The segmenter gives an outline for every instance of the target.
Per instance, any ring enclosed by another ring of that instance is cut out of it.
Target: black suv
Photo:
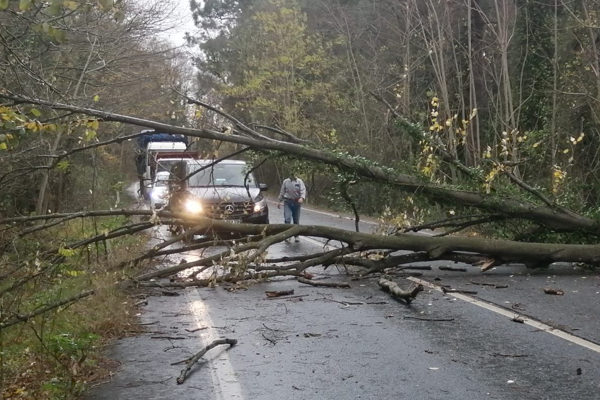
[[[244,223],[269,224],[269,212],[266,199],[262,193],[268,187],[264,184],[258,184],[244,161],[228,160],[222,161],[198,172],[193,173],[213,162],[209,160],[191,160],[185,160],[186,168],[186,174],[189,178],[186,183],[187,195],[183,205],[184,210],[189,213],[204,215],[216,219],[226,220],[233,223]]]

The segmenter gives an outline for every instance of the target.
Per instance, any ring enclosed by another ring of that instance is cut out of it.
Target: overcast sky
[[[195,30],[195,26],[193,22],[192,14],[190,8],[190,0],[173,0],[173,2],[177,7],[177,20],[180,22],[175,30],[169,33],[169,40],[170,40],[177,45],[183,45],[185,42],[184,38],[185,32],[192,32]]]

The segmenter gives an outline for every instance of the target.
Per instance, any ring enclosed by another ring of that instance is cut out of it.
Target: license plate
[[[236,224],[240,224],[242,223],[241,219],[226,219],[225,221],[229,223]]]

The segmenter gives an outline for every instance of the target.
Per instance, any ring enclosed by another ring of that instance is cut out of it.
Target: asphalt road
[[[351,280],[334,270],[314,270],[330,280],[351,282],[352,289],[327,289],[302,285],[293,280],[281,280],[248,286],[246,290],[227,291],[222,287],[183,290],[180,297],[150,296],[141,316],[141,322],[147,331],[137,337],[119,340],[110,350],[108,355],[121,361],[121,369],[110,382],[96,387],[88,396],[89,400],[142,399],[394,399],[600,399],[600,328],[597,316],[600,299],[600,274],[564,265],[533,271],[518,266],[500,267],[483,274],[472,268],[465,272],[439,271],[447,262],[425,263],[433,269],[420,278],[429,286],[410,307],[395,301],[378,288],[376,279]],[[228,349],[224,345],[209,351],[182,385],[175,382],[183,366],[171,364],[189,357],[217,338],[235,338],[239,345]],[[304,237],[301,243],[279,244],[270,249],[270,256],[303,254],[318,251],[324,243]],[[301,222],[354,229],[354,221],[328,213],[304,210]],[[300,299],[267,299],[263,291],[293,289]],[[443,295],[438,285],[477,291],[475,295]],[[563,289],[564,296],[544,294],[544,287]],[[272,222],[281,222],[280,212],[271,205]],[[367,232],[374,228],[374,224],[362,223],[361,230]],[[202,255],[192,253],[181,256],[189,261]],[[399,284],[409,286],[415,282],[397,278]],[[415,318],[448,319],[449,321],[420,320]],[[518,315],[525,323],[511,321]],[[497,288],[482,283],[509,286]]]

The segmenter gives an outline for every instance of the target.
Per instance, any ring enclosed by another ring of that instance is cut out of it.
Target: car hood
[[[220,187],[188,187],[187,191],[193,195],[206,203],[241,202],[254,201],[260,193],[260,188],[251,188],[247,189],[242,187],[230,187],[224,186]],[[250,193],[250,197],[248,196],[248,192]]]

